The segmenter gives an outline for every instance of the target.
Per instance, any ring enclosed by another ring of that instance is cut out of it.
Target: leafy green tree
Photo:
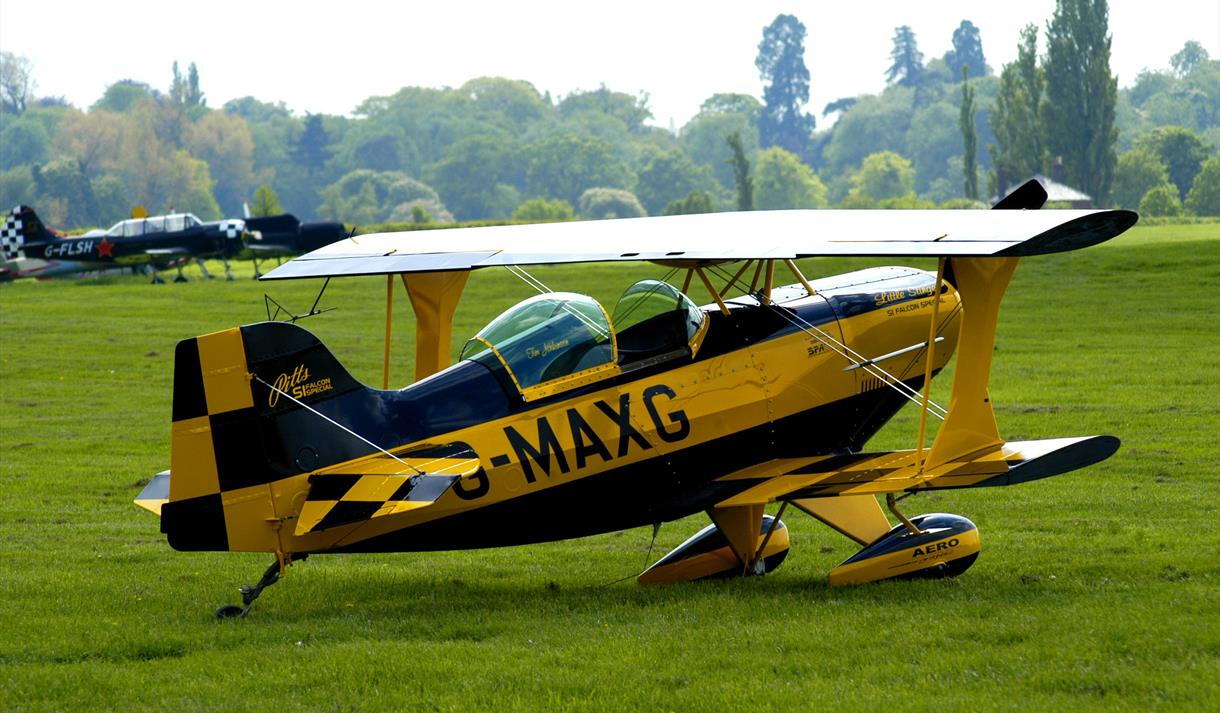
[[[972,77],[983,77],[986,72],[986,65],[979,30],[970,20],[963,20],[954,32],[952,38],[952,49],[945,54],[944,60],[951,74],[955,78],[962,75],[963,68],[967,70]]]
[[[613,92],[603,85],[598,90],[583,92],[577,91],[565,97],[558,105],[558,112],[561,118],[568,119],[585,112],[605,114],[620,119],[631,133],[643,133],[645,122],[653,117],[647,105],[649,97],[645,94],[636,97],[620,92]]]
[[[737,210],[742,211],[754,210],[753,180],[750,174],[750,163],[746,156],[740,133],[734,132],[726,137],[726,142],[729,146],[732,153],[728,163],[733,167],[734,185],[736,190]]]
[[[588,189],[582,193],[578,204],[581,217],[592,219],[609,219],[618,218],[641,217],[647,214],[637,197],[631,192],[619,189],[596,187]]]
[[[250,208],[251,217],[267,217],[281,214],[285,212],[280,202],[278,195],[270,185],[264,183],[255,190]]]
[[[490,218],[507,218],[520,201],[516,186],[521,180],[521,148],[515,140],[489,135],[478,135],[462,139],[450,146],[445,158],[427,168],[425,173],[430,183],[460,220],[476,220]]]
[[[978,200],[974,200],[967,198],[952,198],[941,203],[938,207],[943,210],[985,209],[989,208],[986,204]]]
[[[513,212],[512,219],[516,221],[529,222],[542,222],[571,220],[576,217],[572,205],[561,199],[532,198],[522,203]]]
[[[1046,83],[1046,98],[1042,113],[1042,123],[1049,155],[1062,157],[1068,181],[1103,205],[1107,200],[1116,163],[1117,130],[1115,123],[1117,80],[1111,73],[1109,64],[1111,43],[1108,27],[1108,6],[1106,0],[1057,0],[1056,9],[1047,27],[1047,52],[1044,64]]]
[[[452,214],[437,200],[422,198],[418,198],[397,205],[388,214],[386,221],[392,223],[409,222],[417,224],[433,223],[440,224],[450,224],[455,222]]]
[[[883,151],[872,154],[864,159],[861,170],[852,177],[852,193],[867,197],[879,202],[892,198],[901,198],[914,195],[914,168],[909,161],[893,151]]]
[[[700,115],[732,114],[744,114],[753,122],[757,121],[762,111],[762,104],[754,97],[750,95],[737,93],[715,93],[700,105]]]
[[[431,187],[401,172],[378,172],[360,168],[347,174],[320,192],[323,202],[318,210],[320,214],[348,224],[361,224],[385,222],[391,219],[391,214],[401,206],[406,206],[400,213],[399,220],[410,219],[410,205],[415,201],[429,201],[435,206],[443,207],[437,194]],[[440,211],[435,208],[429,212],[437,218]]]
[[[679,199],[694,191],[707,188],[712,179],[710,171],[703,167],[695,165],[683,151],[675,148],[667,150],[657,149],[650,149],[644,152],[641,166],[638,172],[636,192],[645,208],[651,214],[658,214],[671,202]]]
[[[185,145],[193,156],[207,162],[210,173],[216,180],[213,192],[217,202],[226,213],[235,213],[256,183],[253,166],[254,142],[247,122],[240,117],[222,112],[212,111],[186,127]]]
[[[1166,166],[1170,181],[1178,188],[1179,198],[1184,197],[1189,190],[1203,162],[1212,152],[1195,131],[1179,126],[1161,126],[1135,140],[1135,146],[1154,152]]]
[[[1000,78],[1000,85],[989,120],[996,143],[988,147],[994,170],[992,192],[1003,196],[1012,184],[1041,172],[1044,161],[1043,133],[1040,111],[1045,85],[1044,73],[1037,63],[1037,28],[1032,24],[1022,28],[1017,59],[1003,67]]]
[[[183,77],[180,72],[177,61],[174,61],[172,67],[172,78],[169,96],[171,101],[179,106],[191,108],[198,107],[204,107],[206,103],[199,85],[199,76],[197,68],[194,62],[190,64],[187,77]]]
[[[758,152],[759,144],[757,123],[762,107],[756,98],[737,94],[716,94],[702,104],[700,112],[681,128],[678,142],[694,162],[710,168],[718,183],[727,189],[734,185],[733,167],[726,161],[725,137],[736,132],[741,136],[746,157]]]
[[[291,116],[291,112],[283,102],[270,103],[261,101],[251,96],[247,96],[225,102],[223,109],[226,113],[235,114],[244,118],[251,124],[262,124],[277,118],[287,118]]]
[[[31,100],[36,86],[32,72],[33,64],[30,58],[5,51],[0,51],[0,113],[10,114],[18,116],[24,113]]]
[[[481,120],[499,127],[503,127],[518,135],[525,132],[529,127],[550,117],[554,110],[548,99],[544,99],[533,85],[528,82],[497,77],[482,77],[465,82],[458,90],[469,98],[474,112]]]
[[[97,202],[89,180],[82,170],[78,161],[70,157],[61,157],[43,165],[33,167],[33,175],[39,200],[53,201],[59,204],[64,212],[55,222],[66,228],[85,227],[97,223]]]
[[[908,151],[905,138],[913,127],[912,120],[918,113],[914,104],[914,88],[891,86],[880,96],[862,96],[855,106],[844,114],[835,125],[824,149],[824,175],[839,176],[848,174],[871,153],[882,150],[901,152]],[[948,121],[942,138],[952,142],[955,150],[960,144],[954,121],[956,113],[952,105],[948,105]]]
[[[974,92],[969,83],[969,66],[963,65],[961,70],[962,78],[962,95],[959,124],[962,133],[964,150],[963,157],[964,192],[966,197],[973,200],[978,200],[978,191],[976,157],[977,136],[975,126]]]
[[[14,166],[39,164],[47,161],[50,138],[44,127],[39,122],[23,117],[6,124],[0,132],[0,170],[6,170]]]
[[[629,170],[609,144],[599,139],[565,132],[545,137],[524,147],[525,179],[526,193],[538,196],[547,196],[561,199],[570,205],[578,201],[580,194],[588,188],[601,186],[628,189],[632,188],[632,177]]]
[[[760,145],[764,147],[778,146],[812,163],[811,139],[817,119],[801,110],[808,100],[810,76],[804,61],[804,49],[805,27],[794,15],[779,14],[764,30],[755,64],[764,83],[764,106],[758,120]]]
[[[126,78],[108,86],[100,99],[91,108],[118,112],[126,112],[141,104],[154,102],[159,94],[147,84]]]
[[[1112,204],[1125,209],[1137,209],[1142,198],[1150,189],[1169,183],[1169,175],[1165,165],[1157,154],[1148,148],[1142,147],[1123,152],[1118,157],[1111,197]]]
[[[893,48],[890,55],[892,63],[886,72],[886,78],[888,83],[895,83],[905,86],[915,86],[919,84],[923,70],[923,55],[918,49],[914,33],[908,25],[896,27],[893,39]]]
[[[32,167],[28,165],[20,165],[13,168],[0,172],[0,205],[10,206],[36,204],[35,200],[37,189],[32,173]]]
[[[755,165],[754,186],[755,207],[762,210],[808,208],[823,208],[827,207],[826,188],[816,174],[794,154],[776,146],[760,151]]]
[[[323,124],[323,118],[321,114],[312,114],[306,113],[303,129],[292,152],[293,161],[308,171],[318,171],[322,169],[330,158],[333,152],[330,148],[330,139]]]
[[[200,87],[199,73],[195,63],[191,62],[188,69],[187,85],[183,103],[189,107],[202,107],[206,106],[206,101],[203,93]]]
[[[1176,188],[1173,184],[1167,183],[1149,190],[1141,200],[1139,206],[1139,212],[1144,215],[1157,217],[1174,216],[1180,215],[1182,211],[1182,205]]]
[[[892,145],[895,152],[908,157],[915,168],[915,191],[921,195],[933,190],[933,185],[944,186],[945,197],[963,195],[963,136],[961,124],[961,107],[957,101],[938,101],[920,107],[913,112],[903,142],[880,142],[880,146]],[[865,151],[856,162],[858,166],[871,151]],[[976,85],[972,82],[970,86],[973,94]],[[854,165],[847,170],[854,171]],[[977,119],[975,127],[977,133]]]
[[[1203,163],[1201,169],[1195,178],[1191,189],[1185,201],[1185,207],[1196,215],[1215,216],[1220,216],[1220,155],[1213,155]]]
[[[1185,77],[1198,65],[1209,60],[1209,54],[1206,50],[1198,41],[1189,40],[1180,51],[1171,56],[1170,63],[1178,77]]]
[[[665,206],[665,210],[661,211],[661,215],[693,215],[702,212],[716,212],[716,206],[711,204],[711,197],[702,190],[695,190],[685,198],[680,198]]]
[[[143,202],[151,211],[168,212],[173,210],[191,212],[204,220],[215,220],[220,218],[222,214],[212,192],[213,181],[210,174],[208,165],[205,161],[192,157],[185,149],[179,149],[173,152],[165,168],[169,180],[167,185],[159,187],[160,200]]]
[[[673,201],[664,208],[663,215],[676,215],[710,213],[715,212],[711,198],[707,193],[700,191],[694,191],[684,198]]]
[[[128,217],[130,208],[134,203],[126,184],[121,178],[111,173],[94,178],[91,182],[92,190],[96,200],[98,208],[95,224],[102,227],[108,227]]]

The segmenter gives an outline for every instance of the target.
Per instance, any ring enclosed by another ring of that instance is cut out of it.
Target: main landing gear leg
[[[223,257],[222,259],[225,269],[226,277],[226,281],[234,281],[234,277],[229,259],[227,257]]]
[[[219,608],[215,613],[215,618],[221,620],[245,616],[251,608],[253,603],[261,594],[263,590],[277,582],[287,567],[295,560],[304,560],[306,555],[277,556],[277,560],[270,565],[256,585],[244,585],[239,588],[243,602],[242,606],[234,605],[226,605]]]
[[[258,258],[254,256],[253,260],[254,266],[254,279],[258,279],[261,275],[261,271],[260,271]]]
[[[210,274],[207,269],[205,264],[202,258],[195,258],[195,261],[199,267],[202,274],[204,278],[209,280],[214,279]]]

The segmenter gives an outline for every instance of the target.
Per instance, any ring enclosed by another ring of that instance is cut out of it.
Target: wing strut
[[[925,440],[932,374],[934,362],[936,338],[943,282],[945,273],[946,259],[942,256],[938,261],[938,267],[936,279],[934,285],[934,295],[933,308],[930,320],[928,341],[927,341],[923,389],[918,435],[916,449],[916,459],[920,464],[920,473],[922,473],[922,462]],[[910,523],[903,517],[904,525]],[[892,510],[894,503],[889,503]]]

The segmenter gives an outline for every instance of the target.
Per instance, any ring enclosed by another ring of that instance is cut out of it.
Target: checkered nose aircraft
[[[1013,485],[1085,467],[1113,455],[1120,441],[1104,434],[1009,442],[1000,435],[987,390],[1001,296],[1021,258],[1088,247],[1120,234],[1138,220],[1130,211],[1039,211],[1046,193],[1032,182],[989,211],[788,211],[728,213],[356,236],[292,260],[264,276],[264,280],[387,276],[385,375],[380,390],[357,382],[317,338],[294,323],[264,322],[188,339],[176,346],[170,469],[156,476],[135,502],[160,516],[161,530],[175,550],[271,552],[276,557],[258,584],[242,588],[243,603],[220,608],[217,617],[240,615],[293,562],[322,553],[423,551],[504,546],[579,537],[707,514],[711,523],[638,576],[647,585],[772,572],[789,552],[787,509],[804,512],[858,543],[862,549],[829,573],[830,585],[962,574],[981,551],[978,529],[967,518],[942,512],[906,517],[898,499],[928,490]],[[550,292],[523,265],[647,260],[670,268],[672,278],[629,284],[613,306],[576,293]],[[505,311],[467,341],[456,362],[449,363],[452,317],[471,271],[494,266],[511,270],[539,292]],[[401,279],[416,316],[416,382],[397,391],[387,388],[392,296]],[[793,261],[810,256],[936,257],[937,271],[883,267],[808,279]],[[908,401],[919,411],[919,428],[910,450],[869,451],[868,440]],[[948,406],[930,400],[929,382],[957,354]],[[701,307],[687,294],[707,295]]]
[[[17,206],[6,215],[0,232],[3,266],[10,278],[40,276],[123,267],[146,265],[154,270],[175,264],[179,267],[176,281],[185,281],[181,269],[183,263],[191,259],[218,257],[224,260],[227,277],[233,279],[228,259],[239,254],[247,236],[243,220],[204,222],[189,213],[133,218],[119,222],[107,230],[95,230],[76,237],[66,237],[46,227],[33,209],[27,206]],[[154,282],[161,281],[154,272]]]

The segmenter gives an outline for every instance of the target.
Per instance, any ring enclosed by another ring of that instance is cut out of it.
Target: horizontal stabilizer
[[[165,470],[156,474],[143,489],[133,502],[139,506],[155,514],[160,516],[162,506],[169,500],[171,470]]]
[[[338,465],[318,472],[309,477],[310,488],[298,518],[295,531],[298,536],[312,532],[402,513],[428,506],[445,494],[459,478],[476,474],[481,467],[477,456],[467,444],[455,444],[422,447],[397,456],[381,454]]]
[[[925,471],[917,460],[918,454],[913,450],[867,453],[775,461],[773,470],[758,465],[720,479],[758,481],[755,485],[716,505],[722,507],[754,505],[783,500],[851,495],[879,494],[926,490],[1010,485],[1039,479],[1086,467],[1106,459],[1119,449],[1120,441],[1111,435],[1010,442],[998,448],[947,462]]]
[[[309,492],[298,519],[296,530],[298,536],[320,530],[361,522],[428,506],[447,491],[459,477],[455,475],[335,475],[311,475]]]

